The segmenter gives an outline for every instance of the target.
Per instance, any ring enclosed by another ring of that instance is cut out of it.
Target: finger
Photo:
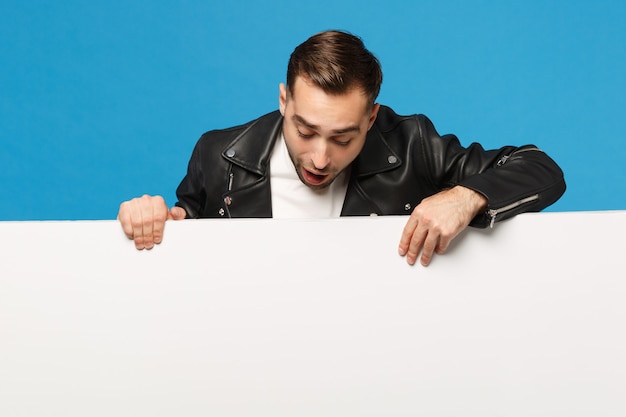
[[[427,230],[422,228],[418,225],[411,239],[406,255],[407,261],[410,265],[414,265],[417,259],[418,255],[421,250],[427,235]]]
[[[424,266],[428,266],[431,261],[436,248],[438,246],[439,236],[431,230],[424,242],[422,253],[420,260],[420,263]]]
[[[156,197],[153,201],[153,232],[153,241],[156,245],[162,242],[165,223],[169,214],[169,212],[164,200],[160,197]]]
[[[133,239],[133,229],[130,216],[130,211],[129,207],[130,202],[127,201],[122,203],[119,210],[118,215],[118,219],[125,234],[129,239]]]
[[[411,241],[415,232],[418,222],[416,215],[411,215],[406,223],[402,233],[398,248],[398,253],[402,256],[406,255]]]
[[[140,204],[139,199],[135,198],[129,202],[128,206],[129,210],[130,223],[132,228],[132,237],[135,243],[135,247],[139,250],[145,249],[143,238],[143,223],[142,212]]]
[[[143,245],[146,249],[151,249],[154,245],[153,227],[154,219],[154,208],[152,204],[151,200],[149,196],[144,195],[140,200],[141,204],[142,227],[142,231]]]
[[[183,220],[186,216],[186,212],[184,208],[178,206],[174,206],[170,211],[170,216],[169,214],[168,219],[179,220]]]
[[[443,235],[439,237],[439,242],[436,247],[435,249],[435,253],[439,254],[443,254],[448,248],[453,238],[454,237],[444,237]]]

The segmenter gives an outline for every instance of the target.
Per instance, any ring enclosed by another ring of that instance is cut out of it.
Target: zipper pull
[[[487,213],[490,219],[490,223],[489,228],[493,228],[496,218],[497,213],[498,215],[498,211],[494,209],[489,209]]]

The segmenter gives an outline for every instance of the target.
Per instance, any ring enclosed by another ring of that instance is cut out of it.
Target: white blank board
[[[167,223],[164,243],[149,251],[136,251],[115,221],[45,222],[0,222],[0,416],[417,416],[626,416],[626,263],[622,236],[626,230],[626,211],[524,214],[488,230],[467,229],[455,242],[449,252],[435,258],[429,267],[409,266],[397,253],[397,243],[407,217],[354,218],[312,221],[262,220],[189,220]]]

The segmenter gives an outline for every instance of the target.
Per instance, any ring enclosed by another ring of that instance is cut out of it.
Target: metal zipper
[[[530,148],[520,149],[510,154],[504,156],[498,160],[496,165],[499,167],[503,165],[510,157],[516,154],[529,151],[538,151],[543,152],[542,150],[536,147],[532,147]]]
[[[502,213],[513,209],[518,207],[523,204],[537,200],[539,198],[539,194],[535,194],[517,201],[500,208],[496,209],[489,209],[487,213],[490,218],[490,228],[493,228],[497,215]]]

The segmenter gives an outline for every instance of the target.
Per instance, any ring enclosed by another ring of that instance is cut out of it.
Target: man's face
[[[304,184],[313,189],[321,189],[329,186],[339,174],[350,165],[360,152],[364,145],[367,132],[374,122],[379,108],[378,104],[370,108],[366,95],[359,89],[354,89],[345,94],[337,95],[329,95],[320,88],[310,83],[303,77],[297,77],[292,96],[287,90],[284,84],[280,84],[280,111],[284,117],[283,132],[288,151],[299,177]]]

